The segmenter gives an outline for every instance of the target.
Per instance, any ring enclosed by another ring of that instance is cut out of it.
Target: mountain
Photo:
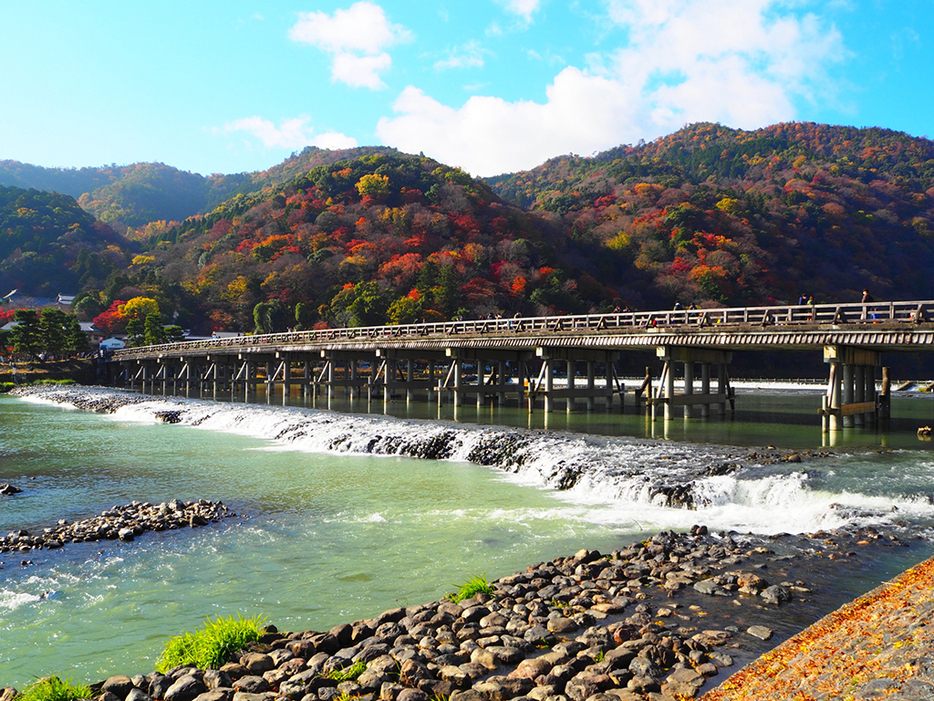
[[[180,221],[190,216],[209,211],[224,201],[238,194],[245,194],[280,184],[311,168],[344,159],[396,151],[385,147],[358,148],[335,151],[307,147],[301,152],[293,155],[282,163],[267,170],[250,173],[202,176],[159,163],[140,163],[124,166],[115,165],[80,169],[45,168],[9,160],[0,161],[0,185],[57,192],[73,196],[85,210],[121,233],[127,233],[131,238],[146,236],[146,226],[152,222]]]
[[[17,288],[32,295],[53,297],[58,293],[74,292],[83,287],[102,287],[112,272],[124,270],[129,262],[129,247],[124,239],[79,207],[73,198],[68,195],[0,186],[0,288],[5,292]]]
[[[934,142],[890,131],[791,122],[749,132],[711,124],[695,124],[649,144],[619,147],[591,158],[565,157],[554,159],[530,171],[489,180],[499,195],[542,215],[551,214],[584,251],[608,251],[625,257],[628,271],[620,286],[621,296],[638,305],[668,304],[674,301],[739,305],[796,301],[800,294],[814,295],[817,301],[856,300],[865,286],[878,298],[928,298],[934,257]]]
[[[146,272],[186,290],[215,327],[252,328],[256,304],[264,304],[272,327],[315,324],[368,324],[450,318],[461,314],[526,313],[545,309],[582,311],[614,294],[591,279],[583,290],[561,261],[565,238],[560,230],[498,199],[487,185],[458,170],[423,157],[377,153],[312,168],[282,185],[249,195],[238,195],[205,216],[196,216],[161,233],[152,243]]]

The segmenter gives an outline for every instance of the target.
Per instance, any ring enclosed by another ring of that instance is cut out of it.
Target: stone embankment
[[[806,568],[816,554],[778,555],[760,541],[709,535],[704,527],[693,527],[690,534],[663,533],[605,556],[588,549],[492,582],[492,594],[480,593],[458,603],[445,600],[387,611],[374,618],[339,625],[326,632],[281,633],[271,626],[261,640],[216,671],[182,667],[160,674],[113,677],[95,687],[100,701],[273,701],[330,701],[357,698],[361,701],[509,701],[620,701],[693,698],[733,664],[733,651],[772,636],[765,625],[747,625],[750,620],[766,620],[778,606],[794,608],[810,592],[805,581],[766,581],[784,575],[789,561]],[[708,615],[716,607],[749,611],[753,618]],[[816,534],[817,542],[827,542],[827,534]],[[855,538],[880,537],[869,532]],[[850,535],[844,548],[856,541]]]
[[[198,527],[236,515],[222,503],[203,499],[196,501],[184,501],[174,500],[156,505],[135,501],[123,506],[115,506],[96,517],[70,522],[61,519],[56,526],[34,533],[23,530],[14,531],[0,538],[0,553],[18,552],[27,553],[36,549],[54,550],[70,543],[92,542],[102,540],[115,540],[130,541],[147,531],[159,531]]]
[[[807,699],[815,701],[850,699],[857,701],[886,698],[918,701],[934,699],[934,559],[929,559],[825,617],[750,664],[704,697],[704,701],[731,701],[769,699]]]

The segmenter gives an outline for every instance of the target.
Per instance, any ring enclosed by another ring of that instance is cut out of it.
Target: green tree
[[[316,311],[313,305],[305,302],[298,302],[295,307],[295,321],[299,330],[304,330],[309,329],[313,326],[315,319]]]
[[[165,343],[166,339],[165,331],[162,323],[161,316],[158,312],[152,312],[146,316],[144,324],[144,343],[147,345],[155,345]]]
[[[256,333],[265,334],[279,332],[285,330],[287,315],[286,309],[280,300],[273,300],[271,301],[258,303],[254,308],[254,324]]]
[[[407,295],[396,300],[388,309],[388,315],[389,319],[392,324],[409,324],[417,322],[422,312],[422,302]]]
[[[355,298],[347,307],[351,314],[350,326],[371,326],[385,324],[388,306],[388,300],[384,292],[376,282],[361,282],[354,286]]]
[[[57,358],[63,355],[64,351],[69,349],[68,319],[69,315],[59,309],[49,308],[42,311],[39,322],[41,347],[46,352]]]
[[[67,350],[76,353],[82,353],[90,350],[90,344],[87,333],[82,329],[79,321],[76,315],[69,315],[66,324]]]
[[[15,352],[34,358],[38,356],[41,346],[41,334],[39,313],[35,310],[21,310],[14,311],[14,319],[16,323],[11,332],[11,338]]]
[[[185,341],[185,333],[181,326],[176,325],[172,325],[164,328],[166,338],[164,342],[173,343]]]
[[[390,182],[388,176],[376,174],[368,174],[361,177],[355,186],[361,197],[369,197],[374,200],[379,201],[384,200],[389,193],[390,187]]]
[[[135,318],[128,321],[126,328],[128,344],[132,347],[140,346],[145,344],[145,321],[140,318]]]

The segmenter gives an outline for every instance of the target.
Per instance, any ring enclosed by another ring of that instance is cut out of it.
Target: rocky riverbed
[[[281,632],[271,625],[260,642],[237,654],[217,671],[180,667],[163,674],[115,676],[94,687],[100,701],[271,701],[277,699],[312,701],[358,698],[362,701],[508,701],[618,701],[693,698],[792,632],[784,628],[771,640],[776,622],[821,593],[807,575],[839,566],[834,561],[858,561],[868,548],[903,544],[895,535],[866,530],[761,539],[737,534],[711,534],[701,525],[686,533],[665,532],[606,555],[586,549],[493,581],[491,594],[481,593],[458,603],[448,600],[390,610],[372,618],[338,625],[327,631]]]
[[[55,550],[69,543],[93,542],[101,540],[113,540],[130,541],[148,531],[159,531],[198,527],[227,518],[235,516],[223,503],[201,499],[197,501],[185,501],[173,500],[154,505],[146,502],[132,502],[126,505],[115,506],[95,517],[70,522],[60,519],[56,525],[34,533],[21,529],[0,537],[0,554],[14,552],[26,554],[34,550]]]

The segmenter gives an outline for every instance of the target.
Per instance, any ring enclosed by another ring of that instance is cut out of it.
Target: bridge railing
[[[403,337],[423,339],[437,337],[513,335],[517,334],[647,332],[653,329],[687,328],[691,327],[725,329],[755,325],[760,327],[860,323],[916,323],[927,320],[934,311],[934,300],[841,304],[789,305],[731,308],[683,309],[597,314],[483,319],[397,325],[325,329],[207,339],[114,350],[114,359],[184,350],[251,348],[264,345],[281,346],[334,342],[397,340]]]

